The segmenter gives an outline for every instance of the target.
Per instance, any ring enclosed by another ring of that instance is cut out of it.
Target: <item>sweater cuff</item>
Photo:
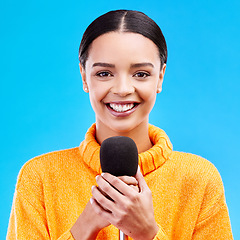
[[[153,240],[168,240],[168,238],[166,234],[164,232],[160,225],[158,225],[159,229],[156,235]]]
[[[62,235],[57,239],[59,240],[74,240],[74,239],[69,229],[68,231],[67,231]]]

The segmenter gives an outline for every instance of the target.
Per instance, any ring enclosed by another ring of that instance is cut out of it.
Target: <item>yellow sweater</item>
[[[226,240],[233,239],[230,224],[221,177],[216,169],[210,162],[196,155],[172,151],[172,146],[165,132],[159,128],[149,125],[149,135],[154,146],[148,151],[139,154],[139,165],[147,183],[152,192],[155,218],[160,228],[154,240],[169,240],[173,239],[184,240],[192,239],[197,240],[209,239]],[[35,158],[27,162],[20,171],[13,203],[8,232],[7,239],[11,240],[15,239],[22,240],[46,239],[73,240],[70,230],[78,217],[91,197],[91,187],[96,184],[95,176],[101,172],[99,157],[100,146],[95,139],[95,124],[88,131],[85,139],[80,146],[75,148],[46,154]],[[96,239],[118,239],[118,230],[112,225],[100,231]]]

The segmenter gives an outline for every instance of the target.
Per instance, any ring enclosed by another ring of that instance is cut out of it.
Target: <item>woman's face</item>
[[[94,40],[89,49],[88,58],[84,69],[80,66],[83,82],[83,88],[89,92],[91,104],[95,112],[96,118],[97,129],[101,128],[112,133],[126,133],[138,127],[144,126],[148,125],[148,117],[151,110],[154,105],[156,97],[156,93],[161,91],[163,78],[165,70],[165,65],[160,71],[160,60],[158,50],[155,44],[147,38],[139,34],[132,33],[111,32],[100,36]]]

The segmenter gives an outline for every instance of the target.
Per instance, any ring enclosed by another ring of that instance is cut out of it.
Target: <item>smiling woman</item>
[[[98,130],[96,134],[97,141],[101,144],[103,140],[111,136],[120,134],[130,136],[136,142],[137,146],[144,148],[139,148],[139,152],[149,149],[151,142],[142,140],[144,139],[149,140],[148,133],[148,116],[155,102],[157,92],[160,92],[162,85],[165,68],[165,64],[161,68],[161,63],[156,45],[149,39],[139,34],[119,31],[107,33],[100,36],[92,42],[86,63],[84,68],[80,62],[80,66],[83,82],[83,88],[89,89],[90,99],[93,109],[96,114],[96,125]]]
[[[84,140],[79,147],[46,154],[31,160],[24,165],[19,175],[10,221],[7,239],[57,239],[61,240],[80,239],[118,239],[118,228],[131,239],[143,240],[198,239],[232,239],[231,229],[222,181],[218,171],[209,161],[192,154],[173,151],[171,143],[165,132],[157,127],[149,124],[149,115],[155,103],[157,93],[161,93],[167,58],[167,49],[164,37],[159,27],[154,21],[144,14],[136,11],[119,10],[109,12],[101,16],[89,25],[83,36],[79,50],[80,69],[84,91],[89,93],[91,104],[95,113],[96,121],[89,129]],[[139,169],[134,177],[124,176],[116,177],[108,173],[101,173],[99,154],[101,144],[106,139],[114,136],[126,136],[132,138],[136,143],[139,155]]]

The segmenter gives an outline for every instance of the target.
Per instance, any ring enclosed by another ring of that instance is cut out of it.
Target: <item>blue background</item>
[[[240,0],[227,1],[213,0],[189,1],[185,0],[179,1],[140,0],[115,2],[111,1],[55,1],[8,0],[0,3],[0,22],[1,26],[0,49],[0,94],[1,114],[0,123],[1,141],[0,176],[0,239],[5,239],[17,175],[22,165],[31,158],[46,152],[78,146],[83,139],[87,129],[94,121],[94,114],[91,108],[87,94],[83,92],[78,65],[78,49],[82,34],[90,22],[107,11],[122,8],[142,10],[159,24],[167,40],[169,57],[162,93],[158,95],[158,99],[150,117],[150,122],[164,129],[170,137],[175,150],[195,153],[209,159],[218,169],[223,179],[235,240],[240,238],[240,208],[239,204],[240,190],[239,186],[240,178],[240,130],[239,126],[240,118],[240,60]]]

